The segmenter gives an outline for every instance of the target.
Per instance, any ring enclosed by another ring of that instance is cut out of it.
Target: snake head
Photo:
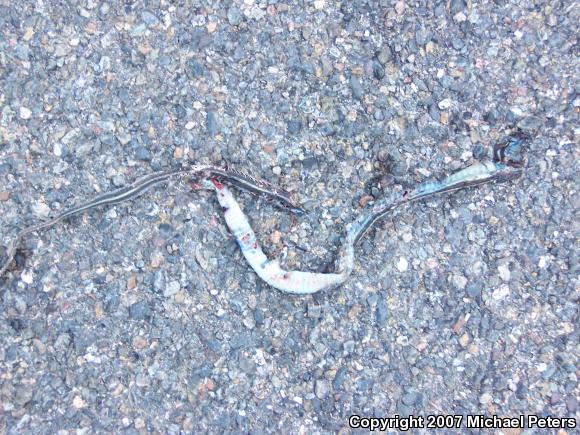
[[[497,163],[503,163],[507,166],[514,168],[520,168],[524,165],[525,161],[523,154],[523,143],[530,139],[529,135],[520,130],[517,130],[509,136],[502,142],[497,143],[494,147],[493,152],[494,161]]]

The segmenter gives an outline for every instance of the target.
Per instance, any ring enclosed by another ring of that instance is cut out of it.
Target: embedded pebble
[[[509,269],[507,265],[500,265],[498,268],[498,272],[501,279],[505,282],[509,281],[511,277],[511,274]]]
[[[452,276],[452,281],[455,287],[461,290],[465,289],[468,282],[467,278],[462,275],[456,274]]]
[[[167,283],[166,287],[163,292],[163,296],[167,298],[172,296],[179,292],[179,291],[181,287],[178,281],[169,281],[171,282]]]
[[[35,217],[39,218],[43,218],[43,219],[48,217],[50,213],[50,208],[46,203],[42,202],[36,202],[38,203],[34,203],[31,207],[31,210],[33,213]]]
[[[26,120],[30,119],[32,115],[32,111],[29,108],[25,107],[20,107],[19,111],[19,115],[21,119]]]
[[[397,268],[399,272],[403,272],[407,270],[408,268],[408,261],[403,257],[399,257],[398,261],[397,262]]]
[[[508,296],[510,293],[509,287],[506,285],[500,285],[499,287],[493,290],[492,295],[493,299],[497,300],[501,300]]]

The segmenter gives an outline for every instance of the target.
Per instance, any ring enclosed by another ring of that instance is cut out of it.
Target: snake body
[[[9,244],[4,255],[5,259],[0,268],[0,278],[8,268],[14,259],[16,251],[26,236],[36,232],[50,228],[67,219],[86,211],[99,207],[118,204],[138,197],[153,187],[174,177],[189,177],[194,176],[213,177],[226,180],[237,186],[248,189],[247,185],[254,185],[252,192],[266,194],[282,206],[292,211],[298,212],[302,210],[287,191],[281,188],[273,186],[264,181],[258,180],[243,172],[229,168],[222,168],[211,165],[190,165],[186,167],[174,170],[160,171],[141,177],[127,186],[98,196],[91,200],[66,210],[54,217],[38,224],[22,229]]]
[[[247,262],[261,279],[283,292],[295,294],[309,294],[339,286],[346,281],[354,268],[355,246],[372,226],[388,213],[401,205],[436,195],[491,182],[502,182],[521,176],[523,163],[522,145],[527,137],[518,132],[494,147],[493,161],[478,162],[439,181],[426,182],[409,191],[389,196],[376,202],[362,212],[347,228],[346,236],[337,260],[335,273],[317,273],[305,271],[282,270],[277,260],[269,260],[261,248],[251,226],[232,193],[219,181],[226,181],[237,187],[270,197],[285,208],[296,213],[303,213],[302,209],[287,191],[237,170],[207,165],[192,165],[181,169],[157,172],[138,179],[126,187],[98,196],[92,200],[67,210],[53,218],[39,224],[24,228],[9,244],[0,271],[0,278],[11,264],[18,246],[27,235],[53,226],[66,219],[83,212],[101,206],[116,204],[135,198],[154,186],[173,177],[201,177],[201,187],[214,190],[224,213],[226,224],[236,239]]]
[[[353,267],[341,269],[338,273],[318,273],[298,271],[288,271],[281,269],[277,260],[269,260],[258,243],[256,236],[240,206],[228,188],[216,180],[206,180],[202,187],[214,189],[219,203],[222,208],[227,226],[236,239],[243,255],[248,263],[260,278],[273,287],[287,293],[302,294],[312,293],[335,287],[345,282]]]
[[[478,162],[439,181],[429,181],[421,184],[410,191],[388,197],[378,201],[366,210],[347,227],[347,233],[338,257],[335,273],[317,273],[304,271],[282,270],[277,260],[269,260],[263,252],[246,217],[229,189],[215,180],[206,181],[204,187],[213,189],[223,210],[226,223],[235,238],[246,260],[259,277],[273,287],[283,292],[295,294],[309,294],[339,286],[347,280],[354,267],[354,252],[355,246],[372,226],[389,212],[404,204],[441,194],[479,185],[490,182],[503,182],[519,177],[522,172],[523,159],[521,149],[525,136],[515,134],[494,148],[494,161]]]

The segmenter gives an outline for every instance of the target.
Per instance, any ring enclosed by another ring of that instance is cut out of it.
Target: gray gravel
[[[450,172],[488,154],[491,145],[515,125],[532,135],[526,175],[517,182],[481,188],[416,204],[378,224],[357,250],[358,262],[351,280],[340,289],[308,297],[285,296],[262,283],[245,264],[212,196],[172,183],[133,202],[89,213],[25,242],[26,256],[18,255],[19,270],[0,287],[0,433],[197,431],[323,433],[348,427],[348,415],[470,414],[578,417],[578,300],[577,195],[579,110],[578,9],[574,2],[488,1],[324,1],[285,3],[269,0],[182,2],[129,2],[1,0],[0,5],[0,239],[4,245],[23,226],[152,171],[188,162],[228,163],[295,191],[309,214],[297,219],[248,194],[238,194],[268,253],[292,268],[320,271],[332,264],[345,227],[367,202],[398,188]]]

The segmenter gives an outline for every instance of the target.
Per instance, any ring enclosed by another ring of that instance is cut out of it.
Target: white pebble
[[[315,9],[320,10],[324,8],[325,4],[325,0],[315,0],[314,3],[314,5]]]
[[[21,275],[21,279],[24,283],[28,284],[32,284],[33,282],[33,275],[31,271],[29,270],[24,270]]]
[[[449,99],[445,99],[441,101],[438,104],[439,109],[444,110],[449,109],[452,105],[452,101]]]
[[[506,266],[508,265],[500,265],[498,268],[498,272],[501,279],[505,282],[509,281],[511,277],[511,274],[509,268]]]
[[[490,393],[485,393],[480,396],[479,401],[482,405],[488,404],[492,402],[493,398]]]
[[[540,256],[538,263],[538,267],[543,269],[544,268],[547,266],[548,258],[547,256]]]
[[[31,208],[32,211],[35,216],[40,218],[44,218],[48,217],[50,212],[50,208],[47,204],[42,202],[38,202],[38,203],[33,204]]]
[[[493,299],[498,300],[500,300],[504,298],[510,294],[510,291],[508,286],[504,284],[495,289],[492,294]]]
[[[458,274],[454,274],[452,278],[454,285],[459,289],[463,290],[466,286],[468,281],[466,277],[462,275]]]
[[[19,110],[19,115],[21,119],[26,120],[30,119],[32,114],[31,110],[29,108],[25,107],[21,107]]]
[[[461,23],[467,20],[467,19],[466,15],[462,12],[461,11],[457,13],[456,13],[453,18],[455,22],[460,23]]]
[[[403,272],[407,270],[408,268],[408,262],[404,257],[400,257],[397,264],[397,270],[398,268],[399,272]]]
[[[170,297],[174,295],[179,292],[180,288],[180,286],[179,282],[174,280],[169,283],[166,288],[164,292],[164,297]]]

